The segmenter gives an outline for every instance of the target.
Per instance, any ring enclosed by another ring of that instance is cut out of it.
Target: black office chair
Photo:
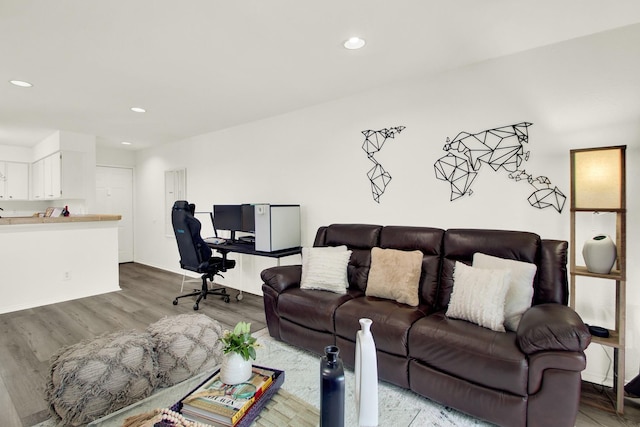
[[[224,287],[209,289],[207,279],[213,283],[214,276],[235,267],[235,261],[220,257],[212,257],[212,251],[200,235],[201,225],[200,221],[194,216],[195,206],[185,201],[175,201],[172,210],[172,223],[180,256],[180,265],[182,269],[202,273],[202,285],[200,290],[196,289],[191,293],[176,297],[173,301],[173,305],[177,305],[179,298],[198,296],[193,308],[198,311],[200,301],[208,295],[218,295],[228,304],[230,300],[230,296]]]

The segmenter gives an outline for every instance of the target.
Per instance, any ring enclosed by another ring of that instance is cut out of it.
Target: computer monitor
[[[242,226],[241,231],[249,233],[255,233],[255,209],[254,205],[250,204],[241,205]]]
[[[241,205],[213,205],[213,222],[215,230],[227,230],[231,232],[230,240],[235,241],[235,235],[236,231],[251,233],[255,233],[255,221],[254,206],[251,204],[243,204]],[[240,239],[247,239],[252,242],[251,236],[246,236]]]
[[[231,240],[235,240],[235,231],[242,231],[242,205],[213,205],[213,219],[216,230],[227,230],[231,232]]]

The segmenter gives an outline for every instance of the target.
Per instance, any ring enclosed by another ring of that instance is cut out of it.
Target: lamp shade
[[[617,210],[625,208],[624,189],[625,181],[624,177],[625,171],[625,146],[618,146],[588,149],[571,150],[572,197],[573,209],[598,210]]]

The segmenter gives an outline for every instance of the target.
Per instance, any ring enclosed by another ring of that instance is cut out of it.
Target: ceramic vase
[[[594,273],[605,274],[609,274],[616,260],[616,246],[612,239],[606,235],[596,235],[585,242],[582,252],[585,263],[588,271]]]
[[[342,361],[339,357],[339,349],[335,346],[327,346],[325,349],[325,356],[322,357],[320,367],[321,382],[320,423],[320,427],[344,427],[345,387],[345,383],[344,370]]]
[[[372,427],[378,425],[378,384],[377,361],[376,349],[374,340],[370,330],[372,320],[365,318],[359,320],[361,330],[357,332],[356,341],[355,370],[355,394],[358,423],[359,427]]]
[[[239,384],[247,381],[251,377],[252,369],[252,365],[251,360],[246,360],[238,353],[233,352],[225,354],[221,368],[220,378],[223,383],[231,385]]]

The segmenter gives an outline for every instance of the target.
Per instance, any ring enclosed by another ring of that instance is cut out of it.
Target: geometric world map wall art
[[[385,191],[391,180],[391,176],[375,158],[375,154],[381,151],[387,140],[395,138],[395,135],[400,133],[406,128],[403,126],[398,126],[375,131],[373,130],[363,130],[362,133],[365,138],[361,148],[367,153],[367,157],[373,164],[372,168],[367,172],[367,176],[370,182],[372,196],[375,202],[380,203],[380,198]]]
[[[451,141],[448,137],[443,149],[447,154],[436,161],[434,165],[435,178],[448,182],[450,186],[450,201],[455,200],[465,195],[473,195],[472,185],[484,164],[494,172],[503,171],[507,172],[507,177],[517,182],[523,182],[534,188],[527,200],[530,205],[538,209],[553,208],[560,213],[565,205],[566,196],[544,176],[535,176],[529,173],[522,167],[524,162],[528,161],[531,152],[525,150],[524,144],[528,144],[528,128],[533,124],[528,122],[523,122],[515,124],[486,130],[476,133],[461,132]]]

